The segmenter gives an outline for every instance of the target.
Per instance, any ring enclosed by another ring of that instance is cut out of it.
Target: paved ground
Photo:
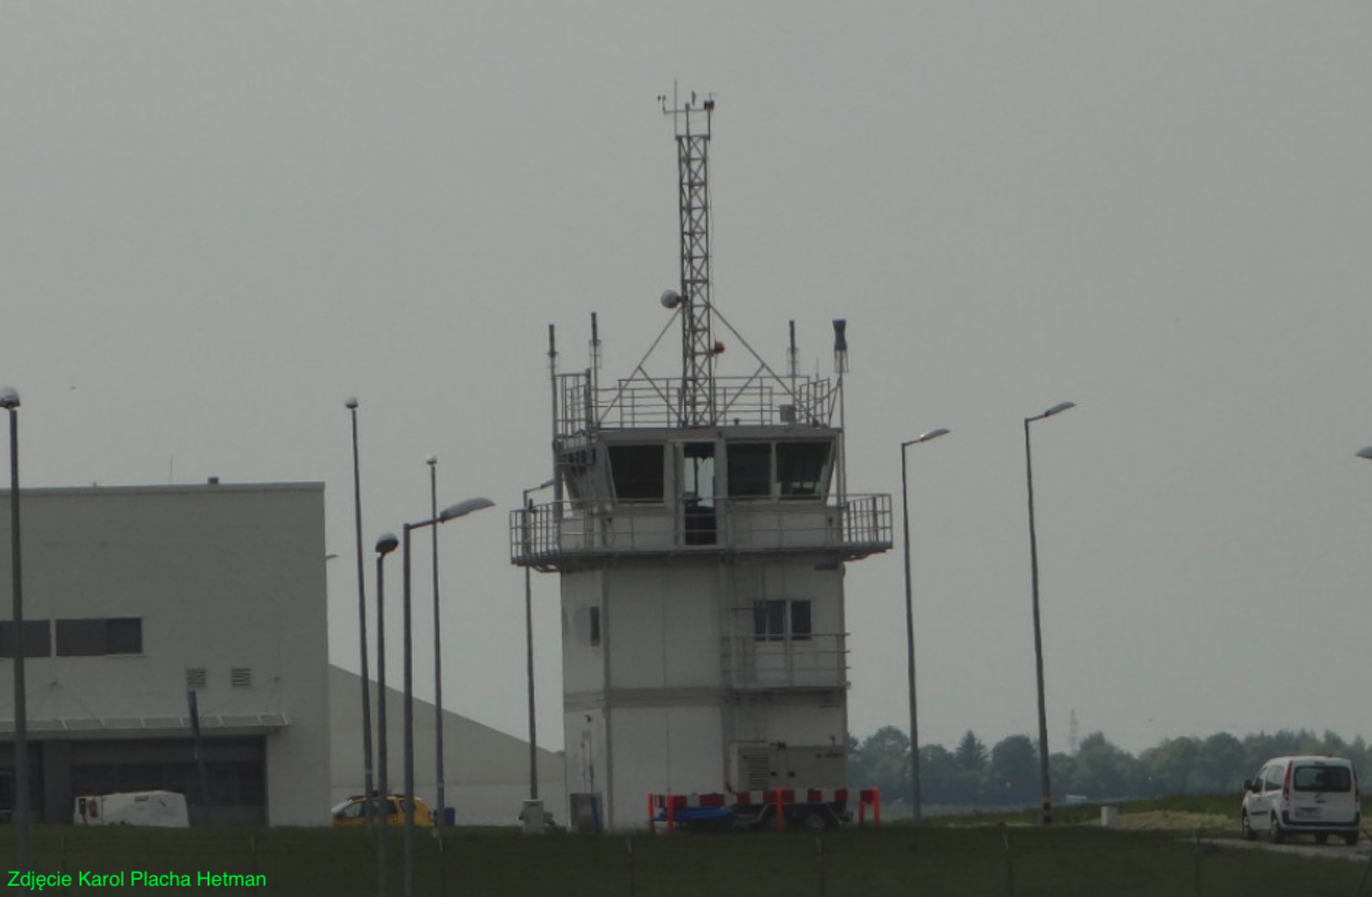
[[[1350,847],[1339,841],[1321,845],[1306,841],[1276,845],[1267,840],[1245,841],[1241,839],[1202,839],[1204,843],[1208,843],[1225,848],[1242,849],[1255,849],[1307,856],[1338,859],[1355,862],[1366,863],[1372,860],[1372,842],[1365,837],[1354,847]]]

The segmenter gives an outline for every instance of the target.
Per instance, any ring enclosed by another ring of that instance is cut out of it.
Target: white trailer
[[[167,791],[145,791],[94,796],[81,796],[76,798],[72,822],[79,825],[125,825],[176,828],[189,828],[187,805],[183,794]]]

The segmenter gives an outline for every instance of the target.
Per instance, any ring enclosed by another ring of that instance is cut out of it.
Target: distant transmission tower
[[[675,124],[679,171],[680,257],[681,276],[679,297],[682,328],[682,378],[679,399],[678,424],[684,427],[712,426],[718,422],[714,375],[715,357],[720,350],[713,337],[711,320],[708,155],[714,99],[709,97],[699,102],[693,91],[688,102],[680,104],[673,95],[671,108],[667,108],[667,97],[660,97],[664,113],[672,116]]]

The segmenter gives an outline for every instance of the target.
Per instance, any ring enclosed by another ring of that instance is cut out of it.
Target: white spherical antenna
[[[661,303],[665,309],[675,309],[682,303],[682,297],[675,291],[670,289],[663,292],[660,298]]]

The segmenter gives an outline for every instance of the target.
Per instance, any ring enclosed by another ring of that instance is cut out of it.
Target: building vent
[[[185,674],[186,688],[189,690],[202,689],[207,686],[207,670],[204,668],[187,668]]]
[[[237,667],[230,670],[231,686],[235,688],[250,688],[252,683],[251,668],[243,667]]]

